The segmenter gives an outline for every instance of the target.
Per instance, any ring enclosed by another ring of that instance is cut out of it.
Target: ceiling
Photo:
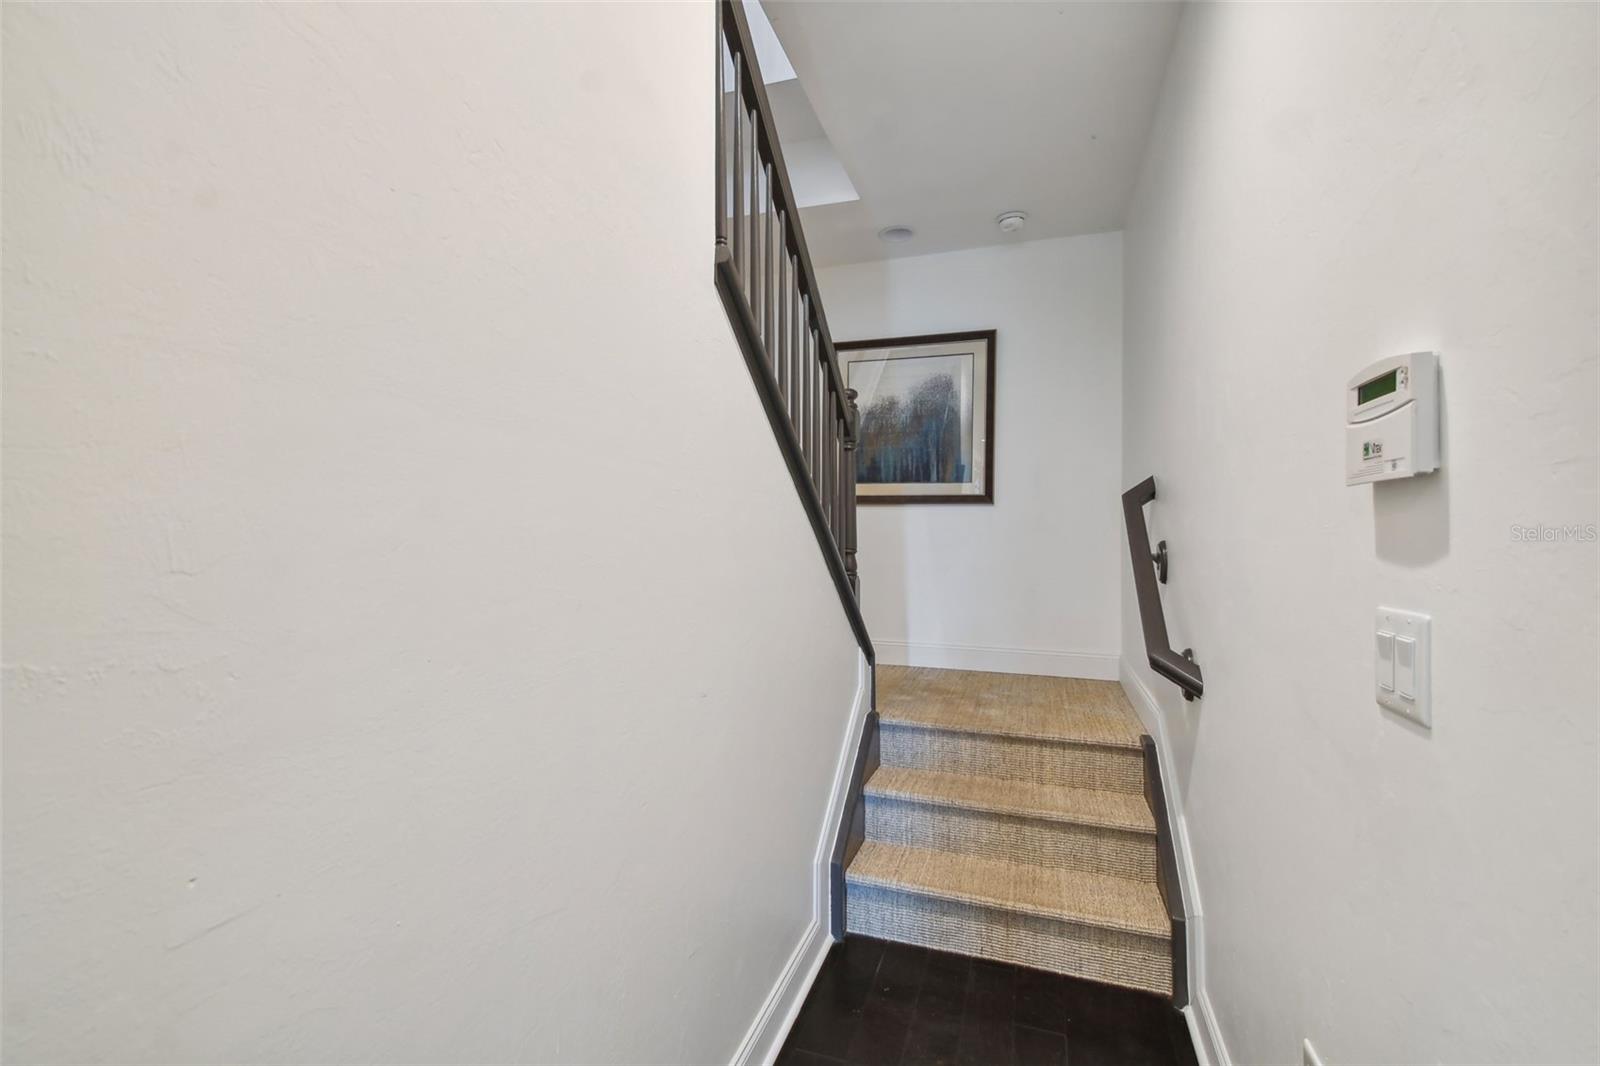
[[[742,0],[755,52],[755,60],[771,106],[791,184],[799,208],[857,200],[858,195],[829,141],[761,5],[755,0]],[[722,56],[724,67],[723,85],[733,85],[731,55],[724,49]]]
[[[920,2],[815,3],[804,0],[765,0],[763,5],[819,123],[860,199],[806,208],[802,214],[808,244],[818,266],[913,255],[1024,240],[1120,230],[1153,117],[1179,14],[1177,2]],[[994,219],[1008,209],[1028,212],[1028,223],[1019,235],[1002,234]],[[914,238],[890,245],[876,237],[881,228],[912,226]]]

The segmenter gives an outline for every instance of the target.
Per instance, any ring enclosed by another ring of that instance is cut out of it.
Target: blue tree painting
[[[857,451],[857,482],[864,484],[964,484],[972,481],[972,354],[857,361],[850,364],[851,387],[862,390],[860,441]]]

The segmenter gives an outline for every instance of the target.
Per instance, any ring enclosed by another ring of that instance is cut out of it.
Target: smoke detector
[[[878,232],[878,237],[883,241],[889,243],[899,243],[911,240],[915,233],[912,228],[904,225],[897,225],[884,228]]]
[[[1019,232],[1024,226],[1027,219],[1026,213],[1019,211],[1009,211],[999,215],[996,220],[999,227],[1002,231],[1009,234]]]

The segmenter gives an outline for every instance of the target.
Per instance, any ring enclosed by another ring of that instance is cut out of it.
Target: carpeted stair
[[[865,784],[866,838],[846,870],[847,931],[1047,970],[1166,995],[1172,994],[1171,922],[1158,885],[1156,825],[1145,796],[1140,724],[1116,683],[1067,679],[884,666],[878,668],[881,764]]]

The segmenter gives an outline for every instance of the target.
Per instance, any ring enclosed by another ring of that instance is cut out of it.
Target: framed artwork
[[[856,490],[859,504],[993,503],[995,330],[836,343],[836,347],[846,387],[856,390],[861,422],[856,453]]]

